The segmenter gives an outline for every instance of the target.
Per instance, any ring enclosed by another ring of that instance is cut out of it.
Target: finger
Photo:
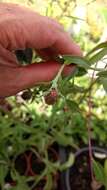
[[[37,52],[40,56],[46,60],[53,59],[60,54],[62,55],[65,54],[73,55],[82,56],[82,52],[80,48],[71,38],[68,34],[61,34],[60,36],[51,47],[46,48],[38,50],[37,51]]]
[[[71,38],[68,33],[64,32],[60,32],[57,37],[57,39],[51,48],[51,52],[52,50],[54,53],[55,54],[63,54],[61,55],[65,54],[68,54],[73,55],[82,56],[82,52],[80,48]]]
[[[45,60],[45,61],[54,59],[55,55],[55,54],[52,50],[51,48],[44,48],[46,49],[36,50],[36,51],[39,56]]]
[[[19,66],[15,68],[13,67],[8,67],[0,66],[0,96],[1,98],[17,94],[19,92],[27,88],[33,87],[33,86],[41,84],[44,84],[51,81],[53,79],[54,79],[58,72],[61,66],[62,65],[55,61],[49,61],[45,63],[38,63],[26,66],[25,67]],[[73,64],[71,68],[71,66],[66,66],[63,71],[63,76],[70,75],[75,71],[75,67]]]
[[[20,7],[16,5],[14,6],[7,4],[7,5],[3,4],[3,7],[0,8],[6,11],[6,16],[8,16],[8,20],[5,20],[2,14],[1,14],[5,22],[5,25],[3,24],[4,22],[0,23],[1,25],[1,34],[1,40],[0,40],[4,48],[11,50],[10,51],[19,49],[23,49],[27,47],[28,47],[41,50],[47,48],[51,47],[50,49],[53,54],[55,55],[60,53],[61,54],[72,54],[81,55],[80,50],[78,46],[72,41],[71,40],[70,36],[65,32],[64,31],[62,26],[54,20],[47,17],[40,16],[40,15],[34,12],[29,9]]]
[[[53,61],[49,61],[45,63],[35,64],[29,65],[25,67],[21,67],[20,70],[20,89],[18,90],[22,90],[27,88],[32,87],[35,85],[48,82],[52,80],[53,78],[54,80],[54,78],[58,72],[61,66],[62,65],[57,62]],[[64,68],[63,75],[66,76],[71,74],[75,71],[75,67],[73,64],[71,68],[71,66],[67,66]]]
[[[14,53],[10,51],[9,51],[6,49],[0,44],[0,65],[10,66],[15,67],[17,66],[18,62]]]
[[[71,53],[69,54],[74,53],[78,54],[79,51],[80,53],[79,47],[72,41],[71,40],[70,36],[65,32],[64,31],[62,26],[52,19],[45,17],[41,16],[38,14],[32,11],[25,8],[24,10],[18,6],[14,7],[14,8],[10,6],[9,9],[11,8],[13,10],[14,14],[11,13],[11,11],[8,11],[8,18],[10,22],[9,23],[7,19],[5,25],[1,22],[1,35],[2,39],[0,40],[4,43],[2,45],[7,49],[7,45],[10,51],[19,49],[23,49],[27,47],[37,49],[43,49],[51,47],[53,47],[52,50],[55,53]],[[23,11],[17,11],[17,14],[14,13],[16,9],[21,10]],[[22,14],[23,12],[23,16],[22,18]]]
[[[6,8],[2,10],[4,11],[4,14],[6,9],[6,13],[5,17],[2,15],[2,11],[1,12],[2,7],[1,6],[0,12],[0,16],[2,16],[1,21],[2,20],[4,21],[0,22],[0,29],[1,27],[0,34],[0,42],[2,45],[2,46],[11,51],[19,49],[31,48],[35,48],[37,49],[49,47],[54,41],[54,35],[52,35],[54,26],[53,23],[46,18],[29,9],[25,8],[24,9],[20,7],[17,5],[15,10],[15,7],[11,5],[9,6],[3,8]],[[16,8],[18,10],[15,12]]]
[[[44,59],[46,60],[50,60],[55,58],[56,56],[66,54],[73,55],[82,56],[82,52],[79,46],[75,43],[73,41],[68,44],[68,42],[64,42],[63,40],[63,42],[58,40],[52,47],[43,49],[42,50],[38,50],[36,51],[39,55],[40,56]],[[62,47],[61,43],[66,43],[66,47],[65,45],[64,48]]]

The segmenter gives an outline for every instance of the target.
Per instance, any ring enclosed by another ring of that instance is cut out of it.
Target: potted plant
[[[83,190],[87,189],[91,190],[95,190],[100,189],[98,190],[103,190],[105,189],[106,181],[107,178],[105,178],[105,184],[104,181],[104,177],[102,178],[104,175],[103,168],[102,170],[105,161],[107,157],[107,150],[102,148],[96,147],[92,147],[93,159],[93,171],[91,171],[90,166],[89,151],[89,147],[85,147],[80,149],[75,153],[75,160],[73,165],[62,174],[62,180],[63,184],[62,189],[71,190],[79,190],[79,189]],[[67,155],[64,149],[62,149],[61,152],[62,156],[63,155]],[[105,168],[106,172],[105,176],[107,173],[107,168]],[[98,161],[100,163],[100,167],[99,164],[97,165]],[[66,158],[66,156],[65,156],[65,160]]]

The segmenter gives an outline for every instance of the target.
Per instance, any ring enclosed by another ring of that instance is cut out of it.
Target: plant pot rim
[[[66,172],[65,174],[65,178],[66,190],[71,190],[72,188],[70,186],[69,182],[69,178],[72,167],[72,165]],[[107,149],[95,146],[92,146],[92,151],[95,152],[105,154],[106,158],[107,156]],[[80,155],[85,152],[88,152],[89,151],[89,147],[88,146],[86,147],[81,148],[77,151],[76,152],[74,155],[76,159],[79,155]]]
[[[92,151],[99,152],[100,152],[106,155],[107,157],[107,149],[105,148],[100,147],[96,146],[92,146]],[[87,146],[82,148],[81,148],[75,152],[77,153],[73,154],[76,156],[74,157],[77,157],[84,152],[88,152],[89,151],[89,147]]]
[[[37,176],[38,174],[33,170],[32,165],[31,158],[32,160],[32,155],[38,156],[36,154],[34,151],[30,150],[29,157],[28,155],[27,162],[27,167],[28,165],[27,170],[26,172],[29,173],[30,171],[31,176]],[[51,150],[54,155],[57,161],[59,158],[58,153],[53,149],[55,148],[49,147],[48,149],[50,152]],[[44,164],[45,166],[45,164],[40,158],[40,161],[38,157],[37,156],[38,163],[38,164],[43,162]]]
[[[71,167],[61,173],[61,178],[60,182],[62,189],[63,190],[71,190],[71,188],[69,182],[69,177],[72,166]],[[67,158],[67,152],[65,147],[61,146],[60,147],[59,151],[60,153],[60,157],[61,163],[62,163],[66,162]],[[89,147],[87,146],[84,147],[79,149],[75,152],[73,150],[74,156],[75,158],[79,156],[81,154],[85,152],[88,152],[89,151]],[[98,146],[92,146],[92,151],[96,151],[97,153],[101,153],[100,152],[105,154],[107,157],[107,148],[102,148]],[[71,151],[72,153],[72,150]]]

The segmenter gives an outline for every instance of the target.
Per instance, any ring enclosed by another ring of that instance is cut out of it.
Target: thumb
[[[38,63],[26,66],[27,67],[22,67],[21,70],[21,82],[20,84],[22,89],[27,89],[25,88],[33,87],[35,85],[51,81],[56,75],[61,67],[61,64],[57,63],[59,62],[53,61],[49,61],[45,63]],[[71,65],[73,66],[65,66],[65,67],[62,74],[65,76],[72,74],[75,70],[75,65]]]
[[[0,98],[1,98],[17,94],[19,92],[27,88],[29,88],[39,84],[48,82],[52,80],[56,76],[58,72],[62,65],[55,61],[49,61],[44,63],[43,62],[41,63],[32,64],[24,67],[21,66],[15,67],[0,66]],[[75,70],[76,66],[72,65],[73,66],[66,66],[63,71],[63,75],[66,75],[64,76],[71,74]]]

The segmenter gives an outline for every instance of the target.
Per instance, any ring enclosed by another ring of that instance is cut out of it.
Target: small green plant
[[[63,55],[58,57],[58,59],[62,64],[61,68],[55,78],[47,85],[41,85],[29,90],[28,91],[30,95],[28,98],[25,98],[26,93],[22,96],[21,94],[21,102],[18,102],[17,99],[10,100],[14,108],[11,112],[3,112],[1,109],[0,122],[0,133],[1,131],[0,140],[0,181],[1,189],[4,190],[6,182],[6,176],[10,173],[12,180],[16,182],[16,186],[10,189],[32,189],[47,175],[47,180],[44,189],[47,190],[51,190],[53,185],[53,175],[59,171],[61,171],[69,167],[73,164],[74,157],[70,155],[67,162],[62,164],[58,160],[53,163],[49,160],[48,153],[48,148],[54,144],[60,145],[65,147],[69,146],[74,148],[76,151],[80,145],[80,140],[84,144],[89,143],[91,138],[89,133],[93,128],[93,138],[101,140],[101,131],[95,130],[98,124],[101,120],[92,110],[92,105],[94,101],[92,99],[92,94],[93,88],[98,89],[101,84],[103,85],[105,90],[107,90],[106,86],[107,74],[106,67],[102,68],[97,68],[96,65],[99,60],[103,60],[107,52],[107,43],[100,44],[87,54],[83,57],[79,57],[70,55]],[[14,165],[14,161],[17,156],[26,152],[28,150],[33,151],[43,162],[45,164],[45,168],[40,175],[36,176],[21,176],[16,170]],[[67,77],[62,77],[62,72],[65,66],[72,64],[78,65],[75,71],[71,76]],[[87,75],[89,70],[92,70],[94,73],[97,72],[95,77]],[[83,85],[78,84],[78,80],[84,78]],[[32,185],[30,188],[27,184],[32,181]],[[90,121],[94,124],[90,126]],[[101,129],[104,133],[105,128]],[[86,127],[88,125],[88,133]],[[91,143],[90,145],[90,153],[91,151]],[[97,122],[99,118],[99,122],[95,123]],[[105,125],[104,121],[102,122]]]
[[[107,190],[107,158],[104,163],[104,167],[103,168],[102,164],[98,163],[100,162],[94,160],[93,162],[93,166],[95,177],[98,182],[105,187],[105,190]]]

